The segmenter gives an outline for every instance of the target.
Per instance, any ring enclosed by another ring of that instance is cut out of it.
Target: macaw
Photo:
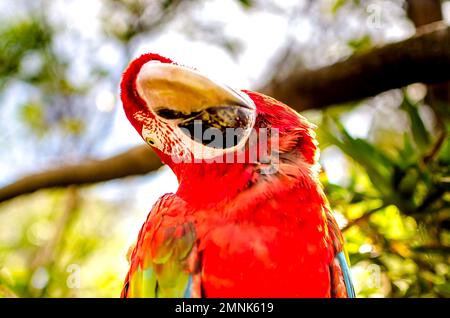
[[[263,94],[247,90],[236,90],[211,79],[194,69],[177,64],[169,59],[156,54],[144,54],[131,62],[123,74],[121,85],[121,98],[126,116],[145,142],[149,144],[160,158],[176,175],[179,185],[176,193],[163,195],[154,205],[139,233],[137,241],[129,254],[130,267],[123,287],[121,297],[354,297],[355,293],[351,282],[348,258],[343,247],[343,239],[318,178],[318,149],[312,124],[285,104]],[[202,131],[223,132],[230,128],[240,131],[225,145],[219,142],[212,145],[195,134],[196,125],[200,124]],[[266,149],[275,149],[253,160],[246,159],[248,154],[261,146],[264,135],[261,131],[266,131]]]

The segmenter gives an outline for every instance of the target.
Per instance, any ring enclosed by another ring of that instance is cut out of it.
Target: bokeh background
[[[450,24],[450,2],[435,0],[284,0],[91,0],[0,0],[0,297],[119,297],[128,264],[125,256],[155,200],[163,193],[177,191],[176,179],[168,168],[159,166],[126,119],[120,103],[118,85],[121,73],[131,59],[145,52],[156,52],[193,67],[233,87],[266,91],[289,84],[293,70],[320,69],[349,58],[377,50],[391,42],[400,42],[419,34],[423,25],[441,20],[440,24]],[[408,86],[385,91],[375,96],[343,103],[306,107],[302,114],[317,125],[323,170],[321,178],[346,240],[358,297],[450,297],[450,221],[450,147],[448,141],[450,91],[448,83],[429,85],[411,82]],[[131,173],[121,166],[124,175],[92,179],[111,163],[108,158],[118,155],[127,162],[130,154],[153,162]],[[73,179],[79,168],[94,165],[88,176],[80,175],[76,182],[60,182],[58,187],[48,187],[66,173]],[[301,99],[294,107],[303,111]],[[84,186],[83,178],[90,179]]]

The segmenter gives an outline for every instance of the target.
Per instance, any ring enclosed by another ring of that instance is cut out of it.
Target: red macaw
[[[162,196],[153,207],[139,234],[136,244],[130,254],[130,266],[122,293],[122,297],[353,297],[354,293],[341,234],[332,215],[318,178],[318,152],[313,127],[306,119],[284,104],[268,96],[247,90],[237,91],[211,80],[194,69],[178,65],[169,59],[156,54],[145,54],[132,61],[124,73],[121,84],[121,97],[126,115],[140,135],[175,173],[179,182],[178,192]],[[241,129],[231,143],[211,145],[191,134],[199,121],[202,127],[222,132],[229,128]],[[235,159],[240,155],[247,156],[262,144],[249,141],[253,135],[264,130],[272,132],[266,135],[267,147],[275,150],[252,161]],[[225,160],[230,154],[234,160]]]

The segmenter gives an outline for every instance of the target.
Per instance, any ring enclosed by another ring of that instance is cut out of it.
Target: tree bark
[[[387,90],[401,87],[418,82],[429,83],[447,82],[450,78],[450,27],[440,24],[436,24],[432,26],[427,26],[414,37],[401,42],[389,44],[383,47],[376,48],[367,53],[350,57],[349,59],[321,69],[295,72],[281,85],[274,85],[263,87],[261,91],[286,103],[298,111],[314,108],[321,109],[335,104],[357,100],[375,95]],[[67,166],[26,176],[19,180],[0,189],[0,202],[45,188],[60,187],[71,185],[81,185],[107,181],[134,175],[144,175],[159,168],[161,164],[159,159],[148,146],[144,145],[134,148],[111,158]]]
[[[0,189],[0,202],[8,200],[21,195],[31,193],[40,189],[48,188],[61,187],[72,185],[80,185],[96,183],[136,175],[142,175],[158,169],[162,164],[156,154],[147,145],[139,146],[115,156],[102,160],[98,160],[86,162],[76,165],[64,166],[51,170],[29,175],[24,177],[17,181]]]
[[[416,27],[417,29],[417,33],[420,33],[421,28],[436,22],[442,21],[443,17],[441,0],[407,0],[407,12],[409,17]],[[433,104],[441,102],[446,102],[450,101],[450,82],[444,82],[432,85],[428,85],[428,92],[427,101]]]
[[[407,0],[407,12],[410,19],[412,20],[416,27],[420,27],[434,22],[443,20],[442,7],[441,0]]]

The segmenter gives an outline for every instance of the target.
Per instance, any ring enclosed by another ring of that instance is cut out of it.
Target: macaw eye
[[[155,145],[155,141],[151,138],[147,137],[146,140],[146,141],[149,145],[154,146]]]

